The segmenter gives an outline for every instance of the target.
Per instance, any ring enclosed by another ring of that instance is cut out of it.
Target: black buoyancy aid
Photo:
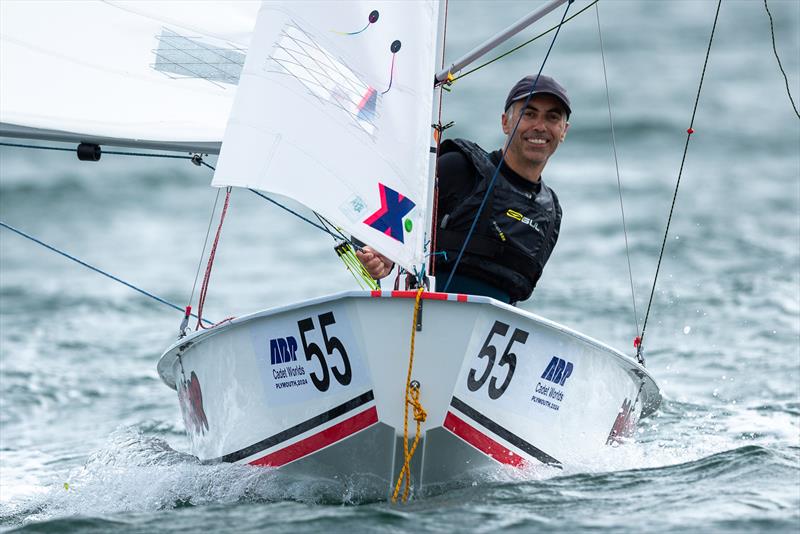
[[[458,274],[474,277],[508,291],[513,302],[529,298],[557,241],[561,219],[561,210],[556,194],[542,182],[539,193],[533,193],[517,187],[504,177],[501,169],[496,181],[457,269]],[[464,242],[496,169],[487,152],[471,141],[456,139],[442,141],[439,155],[457,150],[468,159],[476,170],[476,184],[471,193],[448,213],[441,213],[437,233],[437,250],[446,252],[446,256],[437,254],[437,270],[450,271]]]

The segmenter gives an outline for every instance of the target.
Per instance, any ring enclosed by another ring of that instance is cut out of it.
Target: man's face
[[[517,120],[521,120],[513,139],[507,140],[506,145],[505,157],[514,169],[523,175],[526,169],[532,166],[544,165],[559,145],[564,139],[569,126],[566,120],[566,113],[559,99],[551,95],[545,94],[533,95],[528,104],[523,110],[524,101],[515,102],[507,113],[502,114],[502,127],[505,134],[509,136],[513,130]]]

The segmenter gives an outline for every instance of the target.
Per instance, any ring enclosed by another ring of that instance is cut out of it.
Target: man
[[[515,84],[507,96],[501,122],[506,139],[503,149],[488,153],[474,143],[461,139],[443,141],[440,147],[438,165],[439,200],[437,213],[436,268],[437,291],[444,291],[449,278],[448,292],[486,295],[511,304],[529,298],[557,241],[562,213],[556,194],[541,180],[541,174],[550,157],[565,138],[569,125],[570,103],[565,89],[550,76],[526,76]],[[374,279],[386,277],[393,268],[393,263],[368,246],[356,254]],[[456,260],[480,207],[496,169],[502,163],[491,193],[487,199],[463,256],[456,267]]]

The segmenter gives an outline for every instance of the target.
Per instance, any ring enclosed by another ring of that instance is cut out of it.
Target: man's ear
[[[564,131],[561,137],[561,142],[563,142],[565,140],[570,124],[569,122],[566,122]]]
[[[503,113],[501,116],[501,121],[502,129],[503,133],[507,136],[510,134],[511,130],[507,114]]]

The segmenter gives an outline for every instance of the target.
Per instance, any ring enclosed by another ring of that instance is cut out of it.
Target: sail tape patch
[[[246,55],[247,50],[233,46],[227,47],[214,46],[203,42],[196,38],[181,35],[167,28],[162,28],[161,34],[157,36],[158,48],[152,51],[156,55],[155,63],[151,65],[154,70],[167,74],[182,77],[203,79],[212,82],[221,82],[229,84],[238,85]]]

